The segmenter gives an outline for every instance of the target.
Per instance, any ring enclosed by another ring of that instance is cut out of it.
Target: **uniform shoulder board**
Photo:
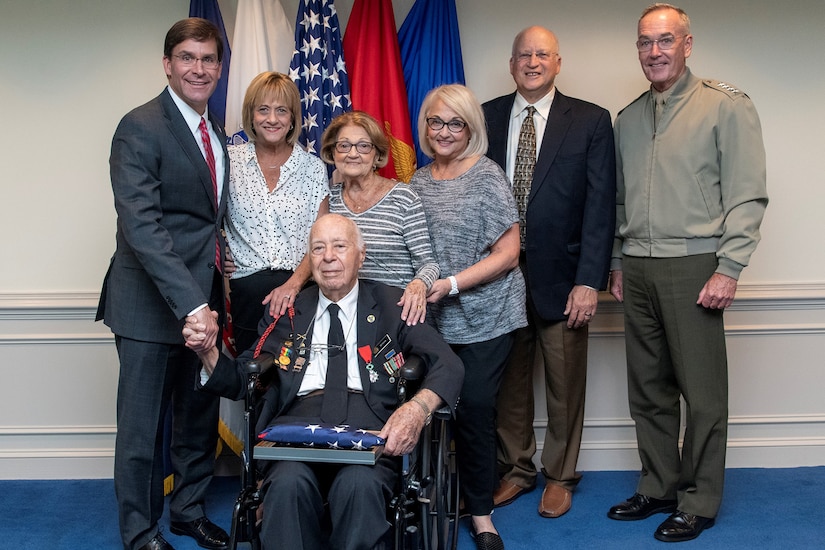
[[[726,94],[732,98],[743,96],[747,97],[747,95],[739,89],[731,85],[720,81],[707,79],[703,81],[705,86],[709,88],[717,90],[722,92]]]

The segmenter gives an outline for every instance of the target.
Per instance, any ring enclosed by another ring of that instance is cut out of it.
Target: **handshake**
[[[219,329],[217,323],[218,313],[206,306],[187,317],[182,332],[186,347],[190,348],[200,356],[216,346]]]

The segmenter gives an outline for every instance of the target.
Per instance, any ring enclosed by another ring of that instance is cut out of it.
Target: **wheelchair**
[[[457,548],[458,535],[459,484],[454,450],[451,446],[450,422],[451,413],[448,407],[443,407],[433,413],[432,421],[424,427],[418,443],[413,452],[402,457],[402,465],[396,492],[390,500],[387,512],[391,525],[392,541],[387,541],[396,550],[444,550]],[[265,450],[257,445],[256,421],[259,402],[259,380],[277,359],[269,354],[262,354],[246,364],[247,386],[244,413],[246,436],[242,455],[241,490],[234,504],[230,534],[229,550],[235,550],[243,547],[260,550],[261,546],[257,531],[257,511],[263,499],[259,486],[256,460],[273,460]],[[397,389],[399,405],[413,394],[424,373],[423,361],[418,356],[410,356],[401,368]],[[318,457],[318,449],[289,448],[291,460],[339,462]],[[360,461],[365,451],[344,451]],[[307,454],[301,459],[302,452]]]

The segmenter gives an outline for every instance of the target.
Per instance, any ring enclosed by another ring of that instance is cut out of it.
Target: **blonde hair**
[[[250,141],[255,141],[256,135],[253,123],[255,109],[270,97],[288,107],[291,114],[291,126],[286,135],[286,142],[290,145],[295,145],[300,132],[301,110],[300,95],[296,86],[290,78],[284,74],[272,71],[260,73],[252,80],[247,89],[242,108],[242,125]]]
[[[428,128],[426,120],[428,116],[428,112],[434,103],[439,100],[456,113],[466,124],[471,138],[466,148],[457,158],[462,159],[477,155],[482,156],[486,154],[488,146],[485,117],[481,106],[473,93],[465,86],[457,84],[441,85],[431,90],[424,99],[418,117],[418,133],[421,150],[430,158],[434,158],[434,152],[426,137]]]

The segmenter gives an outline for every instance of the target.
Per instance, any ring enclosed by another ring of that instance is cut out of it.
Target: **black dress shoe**
[[[686,541],[694,539],[700,535],[704,529],[712,527],[715,523],[715,519],[698,516],[680,511],[673,513],[673,514],[658,527],[654,535],[657,540],[665,542],[677,542]]]
[[[164,539],[160,533],[157,533],[152,539],[142,546],[141,546],[139,550],[174,550],[173,546]]]
[[[177,535],[188,536],[193,538],[200,547],[212,550],[226,550],[228,542],[228,537],[227,533],[204,516],[191,522],[170,522],[170,531]]]
[[[632,521],[644,519],[656,513],[673,513],[676,509],[676,501],[651,498],[641,494],[636,493],[626,501],[612,507],[607,514],[610,519],[628,521]]]

